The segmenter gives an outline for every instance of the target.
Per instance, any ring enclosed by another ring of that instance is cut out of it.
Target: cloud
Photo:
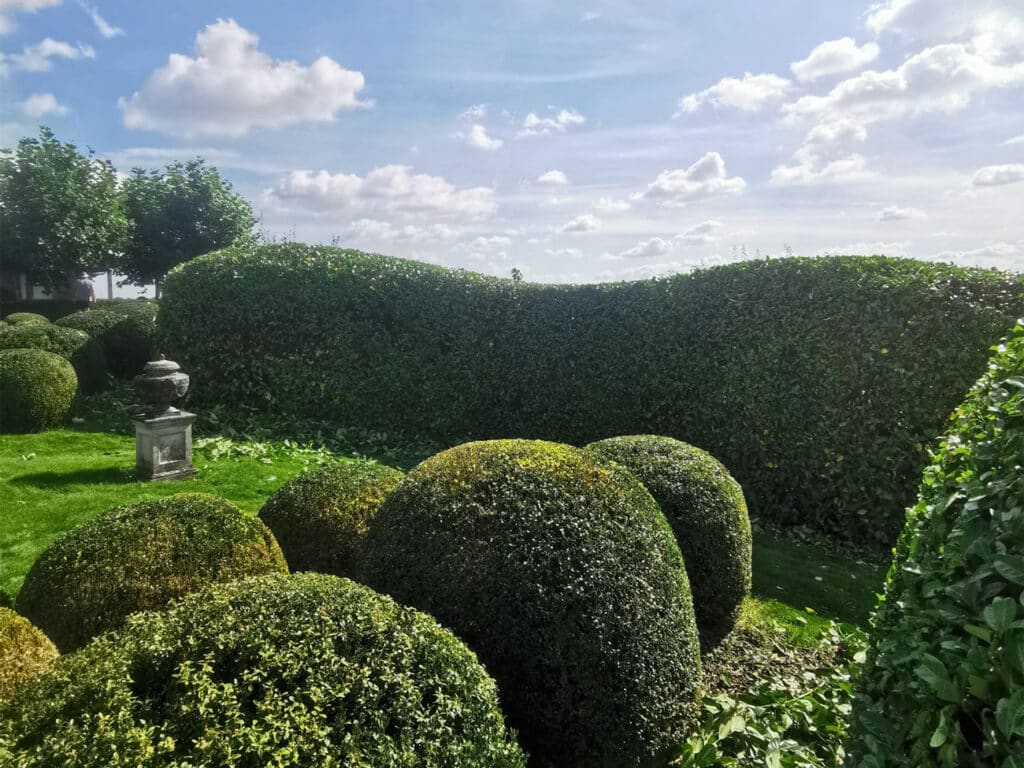
[[[1005,164],[986,166],[978,169],[972,179],[972,185],[978,187],[986,187],[999,186],[1016,183],[1024,180],[1024,164]]]
[[[664,256],[671,252],[672,246],[669,242],[659,237],[655,237],[650,239],[641,241],[634,246],[621,252],[619,256],[626,259],[653,258],[659,258]]]
[[[894,257],[908,257],[909,241],[890,242],[876,241],[860,241],[826,248],[817,251],[817,255],[882,255]]]
[[[100,14],[97,7],[88,5],[83,0],[79,0],[78,4],[90,17],[102,37],[108,39],[125,34],[124,30],[107,22]]]
[[[885,207],[878,213],[877,220],[881,222],[906,220],[915,219],[927,219],[927,214],[918,208],[910,207],[903,208],[891,205]]]
[[[60,104],[52,93],[38,93],[30,96],[22,103],[22,111],[27,117],[34,118],[40,118],[48,114],[63,115],[69,110],[66,107]]]
[[[14,28],[14,23],[11,17],[17,13],[33,13],[46,8],[60,5],[63,0],[0,0],[0,35],[10,33]]]
[[[781,98],[790,86],[790,80],[771,74],[763,74],[753,75],[747,71],[742,79],[727,77],[705,90],[691,94],[680,100],[678,110],[673,117],[678,117],[698,110],[704,105],[709,104],[714,107],[729,107],[749,112],[757,111],[767,102]]]
[[[597,200],[594,204],[595,210],[605,213],[620,213],[631,209],[631,203],[627,200],[602,197]]]
[[[717,152],[708,152],[685,170],[681,169],[663,171],[640,196],[655,201],[659,206],[676,207],[701,199],[725,195],[740,194],[747,184],[741,177],[728,177],[723,157]]]
[[[578,233],[593,232],[600,228],[601,223],[599,219],[591,214],[583,214],[571,220],[561,227],[559,231],[565,233]]]
[[[458,119],[468,122],[475,122],[483,119],[487,116],[488,108],[487,104],[481,103],[482,104],[472,105],[459,114]]]
[[[410,243],[418,244],[447,241],[459,236],[461,229],[443,224],[420,225],[416,224],[397,225],[387,221],[365,218],[351,221],[345,232],[347,238],[362,242]]]
[[[485,151],[494,151],[503,147],[503,141],[488,135],[485,127],[481,124],[474,124],[465,136],[465,140],[467,145],[473,148]]]
[[[539,176],[536,181],[541,184],[550,185],[566,185],[570,183],[565,173],[559,170],[549,170]]]
[[[987,0],[969,3],[962,0],[885,0],[871,7],[865,19],[866,28],[877,36],[892,34],[904,40],[919,42],[969,41],[977,51],[991,60],[1020,55],[1024,45],[1024,27],[1019,0]]]
[[[409,166],[389,165],[373,169],[363,177],[353,174],[332,174],[326,171],[316,173],[306,170],[293,171],[280,179],[275,186],[263,193],[268,202],[279,207],[331,214],[348,214],[361,217],[394,217],[404,219],[421,219],[442,217],[461,218],[479,218],[489,216],[496,208],[493,190],[483,187],[457,188],[442,177],[413,173]]]
[[[340,110],[368,106],[356,97],[366,84],[361,72],[346,70],[329,57],[320,57],[305,67],[295,61],[275,61],[258,49],[258,37],[230,19],[210,24],[196,35],[194,58],[180,54],[171,54],[166,65],[154,71],[139,91],[118,101],[126,127],[188,137],[203,135],[238,137],[255,128],[276,128],[301,122],[332,122]]]
[[[791,64],[791,70],[797,79],[802,82],[812,81],[826,76],[845,73],[861,69],[878,57],[880,50],[876,43],[868,42],[859,48],[852,37],[844,37],[839,39],[825,42],[815,47],[805,59]]]
[[[714,220],[707,220],[691,227],[681,234],[676,236],[674,240],[678,243],[684,246],[694,246],[711,245],[719,239],[715,233],[722,227],[721,222]]]
[[[22,53],[10,54],[0,53],[0,68],[6,70],[8,63],[17,69],[33,72],[41,72],[50,71],[53,66],[51,59],[58,58],[73,60],[85,58],[95,58],[95,52],[92,47],[79,43],[74,45],[47,37],[38,43],[24,47]]]
[[[794,153],[791,164],[774,167],[771,176],[772,183],[785,185],[845,182],[865,179],[872,175],[867,171],[865,158],[853,150],[854,145],[864,142],[868,132],[863,125],[848,119],[839,119],[834,121],[820,124],[810,130],[803,143]]]
[[[549,106],[549,111],[553,112],[553,116],[542,117],[533,112],[528,113],[517,136],[522,137],[542,135],[553,133],[564,133],[569,127],[583,125],[586,121],[586,117],[571,109],[557,109]]]
[[[1014,242],[1000,241],[988,243],[978,248],[958,251],[948,250],[925,257],[929,260],[946,262],[951,261],[961,264],[969,264],[981,267],[994,267],[1008,269],[1020,269],[1020,265],[1024,262],[1024,239]]]
[[[544,253],[547,257],[555,259],[566,260],[570,259],[575,260],[582,258],[583,254],[581,250],[577,248],[562,248],[558,249],[545,249]]]
[[[1003,145],[1009,145],[1024,144],[1024,134],[1011,138],[1003,142]]]

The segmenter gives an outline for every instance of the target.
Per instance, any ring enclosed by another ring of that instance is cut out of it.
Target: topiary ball
[[[182,494],[113,509],[66,533],[45,549],[29,570],[16,601],[17,609],[45,632],[63,653],[75,650],[102,632],[115,628],[132,612],[161,609],[172,599],[200,589],[210,582],[235,580],[244,576],[287,571],[286,563],[271,532],[257,518],[250,517],[226,500],[203,494]]]
[[[742,489],[722,464],[705,451],[669,437],[650,435],[616,437],[592,443],[586,448],[603,458],[617,462],[634,474],[657,501],[673,530],[685,562],[693,595],[695,613],[704,649],[715,646],[735,625],[743,599],[751,593],[752,538],[750,522]]]
[[[25,323],[10,328],[7,332],[0,334],[0,349],[26,348],[39,349],[57,354],[69,361],[75,369],[79,386],[84,393],[97,392],[107,384],[107,376],[106,365],[102,347],[84,332],[51,324]]]
[[[77,377],[74,369],[68,361],[56,354],[36,349],[0,349],[0,431],[7,433],[41,431],[59,426],[69,411],[77,389]]]
[[[264,576],[209,587],[163,611],[132,616],[123,629],[100,638],[80,652],[60,659],[54,669],[30,682],[0,713],[0,738],[18,765],[30,768],[59,765],[99,768],[107,766],[321,766],[406,766],[410,768],[520,768],[526,761],[503,722],[493,681],[471,651],[433,619],[343,578],[311,573],[288,576]]]
[[[374,462],[354,460],[322,467],[306,473],[286,483],[271,496],[258,515],[274,534],[292,570],[312,571],[354,577],[358,555],[369,524],[382,502],[404,476],[402,472]]]
[[[0,704],[11,698],[16,690],[41,670],[49,666],[58,655],[57,650],[44,634],[27,620],[8,608],[0,607]]]
[[[659,765],[686,734],[693,719],[700,668],[698,642],[686,572],[672,532],[652,497],[630,473],[571,446],[526,439],[467,443],[438,454],[415,467],[382,504],[365,542],[358,573],[364,582],[435,616],[474,649],[498,683],[504,712],[536,765],[640,766]]]
[[[128,315],[104,309],[91,309],[73,313],[54,322],[59,326],[84,331],[99,342],[103,348],[108,370],[115,376],[122,379],[130,379],[139,374],[146,363],[153,358],[153,338],[155,331],[155,322],[134,314]]]
[[[50,320],[45,316],[37,313],[27,312],[15,312],[5,317],[4,321],[11,326],[15,326],[23,324],[33,324],[50,325]]]

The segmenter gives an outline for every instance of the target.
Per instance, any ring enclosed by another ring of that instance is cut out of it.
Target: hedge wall
[[[888,548],[896,538],[926,459],[925,446],[984,367],[988,349],[1024,310],[1024,276],[881,257],[835,257],[745,262],[652,281],[582,286],[526,284],[409,261],[324,247],[287,244],[220,251],[184,264],[167,277],[159,320],[163,348],[193,376],[193,402],[247,403],[283,413],[331,418],[344,424],[450,440],[515,436],[583,443],[617,434],[644,432],[669,435],[701,447],[721,459],[746,491],[750,512],[788,524],[806,523],[851,540]]]

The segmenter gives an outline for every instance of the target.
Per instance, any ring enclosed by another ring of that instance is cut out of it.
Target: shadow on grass
[[[25,485],[43,489],[54,489],[73,485],[106,484],[127,484],[136,482],[135,474],[133,469],[113,467],[106,468],[85,469],[68,472],[43,472],[19,475],[11,478],[9,482],[14,485]]]

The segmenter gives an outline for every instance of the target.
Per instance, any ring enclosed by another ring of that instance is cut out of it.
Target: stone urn
[[[182,371],[178,363],[166,359],[162,354],[159,359],[146,364],[141,374],[135,377],[134,383],[145,410],[145,415],[150,418],[177,413],[174,405],[184,397],[188,390],[190,381],[189,376]]]
[[[133,419],[136,432],[136,474],[141,480],[178,480],[194,476],[196,471],[192,464],[192,425],[197,416],[174,407],[188,392],[190,380],[177,363],[162,357],[158,360],[147,363],[140,375],[136,376],[134,382],[145,411]]]

